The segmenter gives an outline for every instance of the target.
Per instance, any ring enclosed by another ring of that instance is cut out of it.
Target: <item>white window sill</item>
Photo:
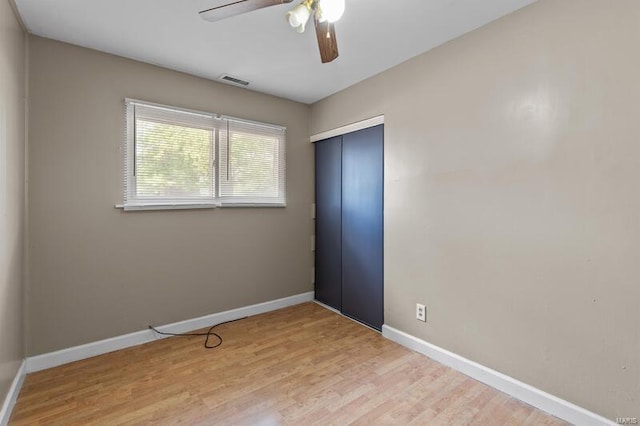
[[[266,207],[269,208],[281,208],[286,207],[286,203],[229,203],[215,204],[207,203],[203,204],[191,203],[185,203],[183,204],[146,204],[142,205],[138,204],[131,205],[119,204],[114,205],[116,209],[122,209],[125,211],[138,211],[161,210],[176,210],[199,209],[203,209],[226,208],[230,207],[235,208],[253,208],[257,207],[262,208]]]
[[[285,203],[223,203],[218,207],[225,208],[281,208],[287,207]]]
[[[115,208],[122,209],[126,211],[160,210],[168,210],[191,209],[211,209],[216,208],[221,206],[217,204],[206,203],[202,204],[194,203],[182,203],[180,204],[121,204],[115,205]]]

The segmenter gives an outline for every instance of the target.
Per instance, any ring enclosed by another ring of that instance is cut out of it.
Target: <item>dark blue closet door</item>
[[[342,137],[336,137],[315,143],[316,187],[316,208],[315,299],[340,311],[342,307],[342,257],[341,240],[342,180]]]
[[[373,127],[343,135],[342,140],[342,313],[379,330],[383,323],[383,140],[384,136],[383,125]]]

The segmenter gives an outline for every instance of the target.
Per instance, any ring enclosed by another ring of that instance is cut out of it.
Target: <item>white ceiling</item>
[[[274,6],[213,23],[202,20],[197,13],[211,5],[210,0],[15,0],[27,28],[34,34],[126,57],[215,80],[224,72],[251,82],[250,89],[306,103],[312,103],[531,3],[536,0],[346,0],[346,11],[342,19],[335,24],[340,55],[338,59],[328,64],[321,64],[312,24],[308,25],[305,34],[298,34],[288,26],[283,14],[293,5]]]

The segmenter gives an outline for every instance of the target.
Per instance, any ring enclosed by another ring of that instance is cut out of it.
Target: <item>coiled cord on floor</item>
[[[210,327],[207,332],[199,333],[175,333],[163,332],[158,330],[150,324],[148,328],[157,333],[161,335],[181,337],[198,336],[206,336],[204,344],[204,348],[211,349],[219,347],[223,342],[222,337],[217,333],[212,330],[219,326],[230,323],[239,321],[248,318],[247,316],[237,319],[223,322],[216,324]],[[215,336],[218,340],[216,344],[210,345],[209,343],[212,336]]]

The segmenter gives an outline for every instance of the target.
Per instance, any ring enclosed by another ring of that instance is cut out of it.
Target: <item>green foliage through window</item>
[[[278,186],[278,159],[276,154],[279,152],[277,139],[270,137],[238,132],[230,132],[228,170],[221,170],[222,196],[250,196],[258,194],[265,196],[277,196]]]
[[[208,130],[156,122],[148,120],[138,120],[136,124],[136,166],[137,196],[142,197],[209,197],[213,196],[212,151],[212,131]]]

